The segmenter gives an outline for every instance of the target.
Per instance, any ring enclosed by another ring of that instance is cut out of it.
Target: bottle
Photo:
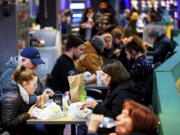
[[[62,94],[61,94],[57,93],[59,94],[54,94],[53,98],[52,96],[54,102],[58,105],[61,106],[62,106]]]
[[[115,120],[109,117],[104,117],[103,121],[102,122],[99,127],[102,128],[111,128],[116,126],[116,124]]]
[[[68,110],[71,103],[69,94],[67,93],[66,92],[62,99],[63,110],[65,111]]]

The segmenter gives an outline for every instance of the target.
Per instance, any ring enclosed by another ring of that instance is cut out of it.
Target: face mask
[[[86,17],[91,18],[93,17],[93,15],[89,15]]]

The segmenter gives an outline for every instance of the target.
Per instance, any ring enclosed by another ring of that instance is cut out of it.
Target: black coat
[[[147,53],[154,56],[153,62],[154,64],[159,62],[162,63],[173,53],[173,49],[174,49],[173,45],[169,39],[163,34],[159,36],[158,36],[154,43],[153,51]]]
[[[64,93],[65,91],[69,91],[70,87],[69,85],[68,78],[69,75],[73,75],[77,74],[77,73],[73,60],[66,55],[64,54],[62,54],[57,60],[57,61],[51,73],[51,78],[48,80],[47,85],[48,87],[52,88],[55,92],[59,92]]]
[[[29,107],[23,100],[20,94],[19,88],[16,84],[9,86],[9,89],[4,92],[1,98],[0,109],[0,126],[3,127],[4,130],[8,131],[12,134],[20,133],[21,132],[25,131],[26,127],[26,120],[30,118],[30,115],[26,112],[28,112]]]
[[[94,108],[93,112],[98,114],[102,114],[106,116],[111,117],[115,119],[121,112],[122,110],[122,106],[125,99],[132,99],[136,101],[138,101],[138,94],[134,88],[134,86],[135,86],[133,82],[129,80],[130,81],[125,81],[115,86],[111,86],[111,90],[110,91],[107,95],[105,99],[102,103],[100,103]]]

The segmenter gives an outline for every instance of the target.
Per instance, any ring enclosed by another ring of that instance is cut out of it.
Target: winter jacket
[[[139,83],[145,83],[148,77],[152,76],[153,72],[153,65],[149,63],[145,56],[141,56],[137,58],[133,63],[130,68],[130,72],[132,80],[134,80],[134,82]]]
[[[13,72],[18,65],[18,58],[16,57],[11,57],[11,58],[7,63],[8,69],[1,75],[0,80],[0,90],[2,90],[4,88],[8,87],[11,83],[11,76]]]
[[[84,47],[85,45],[84,49],[84,53],[77,62],[76,65],[78,72],[81,73],[87,71],[91,72],[92,73],[96,73],[97,70],[100,70],[102,65],[103,65],[103,61],[101,56],[98,54],[96,50],[93,46],[88,40],[86,43],[85,41]]]
[[[19,88],[17,84],[13,81],[12,81],[11,85],[10,85],[4,89],[3,90],[3,94],[1,98],[0,108],[0,126],[3,127],[4,130],[8,131],[12,134],[21,133],[19,132],[25,131],[26,127],[26,120],[30,118],[30,115],[27,113],[29,108],[30,108],[23,100],[20,94]],[[27,130],[26,132],[28,132]]]
[[[153,74],[154,66],[148,62],[148,61],[145,56],[141,56],[139,57],[135,60],[133,62],[131,66],[130,67],[130,74],[132,79],[136,84],[136,89],[138,89],[140,94],[139,95],[140,98],[138,99],[141,99],[140,103],[148,106],[148,105],[152,103],[152,96],[153,78]]]
[[[135,84],[134,84],[131,80],[125,81],[119,83],[118,85],[114,85],[110,86],[110,90],[107,93],[107,95],[105,99],[102,103],[98,103],[94,109],[93,108],[93,113],[98,114],[102,114],[107,117],[112,117],[114,119],[121,113],[123,105],[125,99],[132,99],[136,101],[138,101],[138,92],[136,92],[135,88],[134,90]],[[109,129],[103,128],[99,128],[97,132],[99,133],[97,134],[108,135],[110,133],[114,132],[114,128]]]
[[[153,51],[152,51],[148,53],[154,56],[153,63],[157,63],[158,62],[163,63],[166,59],[168,56],[169,55],[173,53],[173,49],[174,49],[173,45],[169,39],[164,35],[166,34],[160,34],[162,35],[158,36],[154,43],[153,47]]]
[[[101,103],[97,104],[93,111],[93,113],[102,114],[108,117],[111,117],[115,119],[117,115],[118,116],[121,112],[122,110],[122,106],[123,104],[125,99],[132,99],[136,101],[138,101],[138,94],[134,88],[134,83],[130,80],[121,82],[117,85],[111,86],[110,88],[110,92],[108,92],[106,97],[104,101]]]

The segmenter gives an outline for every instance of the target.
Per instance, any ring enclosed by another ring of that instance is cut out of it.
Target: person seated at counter
[[[31,118],[33,117],[32,112],[35,108],[35,105],[34,105],[30,107],[29,102],[29,97],[33,95],[36,90],[37,86],[38,77],[35,71],[31,70],[27,68],[23,65],[19,65],[14,71],[12,75],[12,83],[6,89],[3,94],[1,98],[0,107],[0,127],[3,127],[4,130],[9,132],[11,135],[15,135],[19,134],[21,135],[28,134],[26,135],[36,134],[37,132],[35,129],[35,127],[29,126],[26,125],[26,120]],[[42,104],[46,101],[51,94],[51,93],[46,92],[41,95],[40,96],[42,100]]]
[[[123,104],[123,108],[121,113],[116,117],[115,124],[115,133],[111,133],[110,135],[128,135],[132,133],[136,133],[136,135],[150,135],[154,134],[153,135],[157,133],[158,126],[159,124],[159,120],[157,116],[148,108],[132,100],[128,99],[126,99]],[[92,114],[88,123],[88,135],[97,135],[97,131],[100,125],[103,121],[104,117],[104,115],[94,114]]]
[[[172,56],[174,48],[174,47],[170,39],[168,39],[168,37],[164,34],[160,34],[160,32],[155,30],[154,30],[150,32],[149,32],[148,36],[150,41],[154,42],[153,43],[152,47],[149,47],[149,51],[148,53],[149,55],[153,55],[153,63],[156,65],[162,64],[167,59],[171,56]]]
[[[79,74],[78,73],[76,67],[75,69],[74,61],[78,59],[83,53],[83,45],[84,41],[77,36],[73,35],[69,35],[65,38],[67,39],[65,47],[65,52],[57,59],[56,63],[53,68],[51,72],[50,78],[47,81],[46,85],[51,88],[52,88],[55,93],[57,92],[57,93],[61,92],[60,93],[64,94],[65,92],[70,90],[70,88],[68,80],[68,76],[73,75]]]
[[[91,40],[84,43],[84,53],[76,63],[76,66],[79,73],[82,73],[88,71],[92,74],[96,73],[96,71],[100,70],[100,69],[103,64],[102,54],[104,50],[104,42],[102,37],[97,35],[95,35]]]
[[[103,56],[105,60],[107,60],[113,57],[113,55],[116,55],[114,53],[115,49],[112,43],[113,39],[111,34],[110,33],[106,33],[102,35],[103,41],[104,39],[104,45],[105,43],[104,47]]]
[[[138,101],[138,94],[134,88],[135,84],[131,81],[129,73],[127,71],[121,63],[120,61],[116,60],[110,60],[102,66],[102,79],[105,86],[109,88],[109,89],[105,98],[103,102],[101,103],[99,103],[94,100],[87,101],[82,107],[83,108],[87,107],[93,109],[93,113],[100,114],[102,114],[109,117],[116,118],[119,113],[120,115],[122,108],[122,107],[124,100],[128,98],[133,100]]]
[[[141,92],[142,98],[142,102],[144,105],[148,105],[151,104],[152,96],[152,86],[153,86],[152,82],[152,78],[154,67],[154,65],[148,62],[148,61],[146,57],[146,52],[147,52],[146,48],[143,43],[143,42],[140,38],[136,36],[131,36],[133,37],[130,37],[128,42],[127,43],[125,47],[127,59],[130,61],[131,61],[129,65],[130,73],[132,80],[139,86],[137,86]]]

